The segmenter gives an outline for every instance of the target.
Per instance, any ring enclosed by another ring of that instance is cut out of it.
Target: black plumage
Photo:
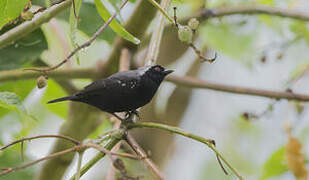
[[[115,115],[114,112],[135,112],[136,109],[145,105],[150,102],[165,76],[174,71],[171,70],[165,70],[161,65],[157,65],[153,66],[147,66],[134,70],[119,72],[114,74],[107,78],[102,79],[95,81],[89,85],[79,92],[73,95],[53,100],[47,103],[51,103],[58,102],[68,100],[82,102],[97,107],[103,111],[108,112]]]

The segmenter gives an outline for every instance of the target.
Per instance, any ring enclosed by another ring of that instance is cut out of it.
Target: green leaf
[[[12,92],[19,95],[20,99],[23,100],[30,92],[36,86],[36,82],[33,80],[21,80],[19,81],[15,81],[3,83],[0,83],[0,92],[2,92],[7,91]],[[0,117],[1,117],[10,111],[8,109],[0,108]]]
[[[33,116],[29,114],[28,113],[25,108],[22,104],[22,102],[19,96],[14,93],[10,92],[0,92],[0,108],[4,108],[9,110],[17,112],[20,116],[21,118],[19,119],[21,123],[22,127],[22,128],[15,136],[19,137],[27,135],[38,123],[38,120]]]
[[[288,170],[288,169],[285,163],[285,146],[284,146],[279,149],[275,151],[265,163],[263,167],[262,174],[260,180],[264,180],[271,177],[280,175]]]
[[[139,44],[140,42],[140,40],[135,37],[128,32],[114,19],[109,25],[113,30],[114,31],[119,35],[125,39],[135,44]],[[108,20],[111,16],[109,12],[102,2],[100,1],[102,0],[95,0],[95,3],[97,10],[102,18],[105,20],[103,21],[108,21]]]
[[[0,31],[4,25],[14,20],[20,15],[24,8],[27,4],[29,0],[0,0]]]
[[[78,46],[78,44],[76,40],[76,36],[78,29],[77,30],[78,24],[78,18],[80,10],[82,4],[82,0],[74,0],[74,4],[73,3],[71,8],[69,21],[70,27],[70,39],[73,49],[76,49]],[[79,58],[78,51],[75,55],[78,66],[80,64],[80,60]],[[77,17],[75,17],[75,13],[77,13],[76,14]],[[74,8],[73,5],[75,4],[75,6]],[[74,10],[75,12],[74,14]]]
[[[10,92],[0,92],[0,107],[15,111],[19,113],[26,113],[26,111],[23,105],[22,104],[20,97],[14,93]]]
[[[45,39],[44,35],[41,29],[37,29],[25,37],[18,41],[14,44],[1,49],[0,50],[0,70],[4,70],[20,68],[21,67],[26,63],[30,63],[39,58],[42,52],[46,49],[47,49],[47,43]]]
[[[50,111],[65,119],[66,119],[68,111],[68,102],[55,103],[51,104],[45,104],[49,101],[58,98],[62,97],[67,96],[66,92],[54,81],[50,79],[49,78],[46,91],[42,99],[42,104],[44,104],[47,108]]]
[[[266,5],[273,6],[275,5],[273,0],[258,0],[258,2],[257,0],[258,4]]]
[[[79,17],[80,21],[78,25],[78,29],[86,34],[90,37],[91,36],[99,29],[102,24],[102,19],[99,14],[98,14],[95,6],[93,3],[85,2],[84,2],[80,10]],[[98,37],[98,39],[103,39],[107,41],[108,43],[112,44],[116,35],[116,33],[109,27],[107,27]],[[69,10],[66,10],[58,16],[56,17],[62,19],[63,19],[67,21],[70,14]]]

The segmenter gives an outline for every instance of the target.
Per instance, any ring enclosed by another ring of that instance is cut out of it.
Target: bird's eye
[[[155,67],[154,70],[158,72],[162,71],[161,70],[161,68],[159,67]]]

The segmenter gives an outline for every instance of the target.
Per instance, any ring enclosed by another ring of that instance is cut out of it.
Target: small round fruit
[[[192,30],[196,30],[197,29],[199,25],[199,21],[195,18],[191,18],[188,23],[188,25]]]
[[[178,32],[178,36],[179,40],[183,42],[190,43],[192,40],[193,34],[192,29],[188,26],[179,26]]]
[[[47,78],[44,76],[40,76],[37,80],[37,86],[39,89],[44,88],[47,84]]]

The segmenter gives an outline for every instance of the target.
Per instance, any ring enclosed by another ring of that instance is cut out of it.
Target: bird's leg
[[[121,121],[125,121],[126,119],[127,118],[124,119],[119,116],[115,113],[111,113],[111,114]]]
[[[139,118],[137,119],[140,119],[140,116],[138,111],[137,110],[133,110],[131,111],[127,111],[125,115],[125,120],[133,120],[133,115],[135,115]]]
[[[131,113],[135,115],[140,119],[140,116],[138,111],[136,110],[132,110]]]

